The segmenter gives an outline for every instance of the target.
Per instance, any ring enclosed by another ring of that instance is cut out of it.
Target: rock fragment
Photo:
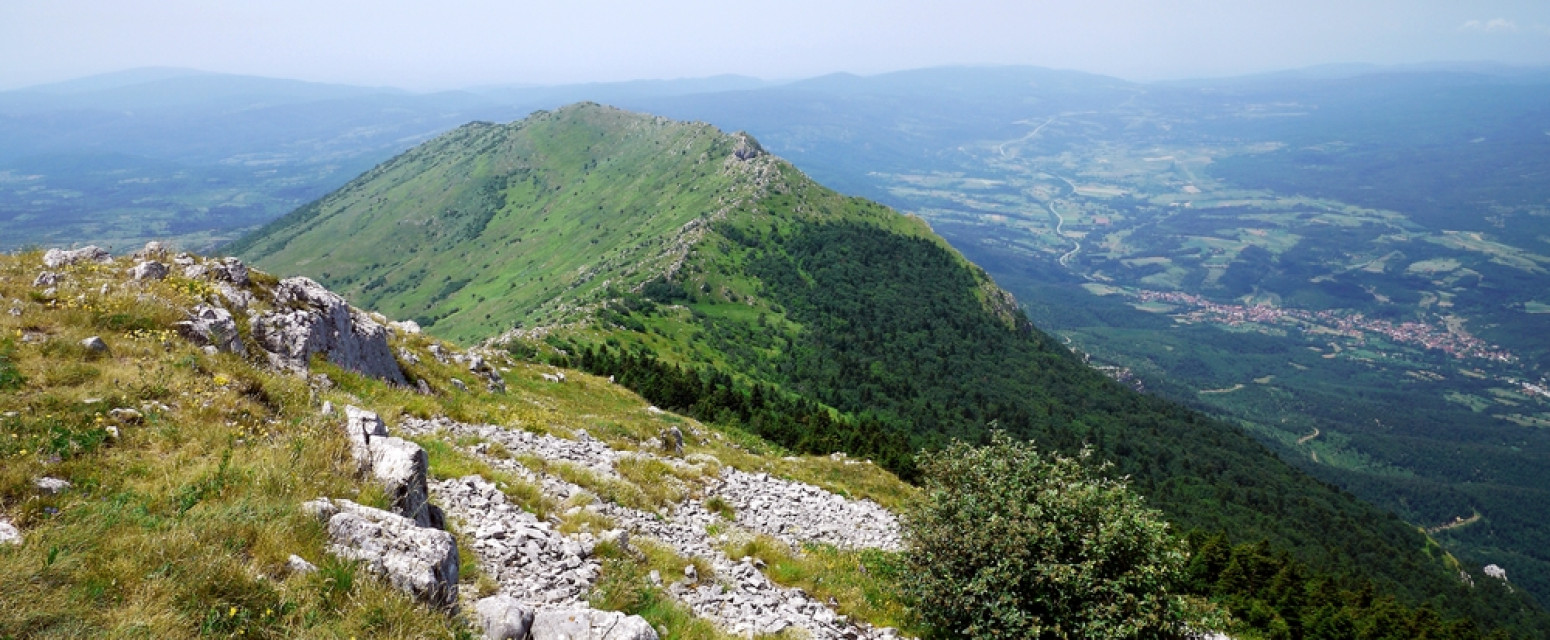
[[[533,610],[525,606],[518,600],[509,596],[499,595],[479,600],[475,605],[475,609],[479,627],[487,640],[528,640],[535,614]]]
[[[58,478],[44,476],[34,480],[34,486],[42,492],[51,495],[58,495],[69,489],[73,486],[71,482]]]
[[[21,532],[8,520],[4,516],[0,516],[0,545],[12,544],[13,545],[18,545],[22,543],[23,539]]]
[[[547,610],[538,612],[532,623],[531,640],[579,640],[584,638],[588,640],[659,640],[655,630],[642,618],[621,613],[586,609],[572,610]]]
[[[170,272],[169,267],[161,262],[153,261],[143,261],[131,268],[130,273],[131,277],[135,280],[160,280],[165,278]]]
[[[423,448],[413,442],[388,435],[383,422],[376,414],[353,406],[347,406],[345,428],[351,447],[352,456],[360,467],[360,471],[370,474],[384,486],[390,498],[394,512],[411,519],[420,526],[442,529],[446,521],[441,511],[429,502],[427,483],[428,457]]]
[[[104,353],[108,351],[108,345],[104,342],[100,336],[92,336],[81,341],[80,344],[90,352],[100,353]]]
[[[174,328],[180,336],[201,347],[212,347],[221,352],[241,354],[246,353],[235,321],[231,313],[224,308],[205,305],[199,305],[190,312],[189,319],[175,323]]]
[[[139,251],[131,255],[136,259],[141,260],[158,260],[166,258],[170,252],[164,244],[158,241],[150,241]]]
[[[312,573],[317,571],[317,567],[299,556],[293,554],[289,556],[286,564],[287,570],[292,574],[298,575]]]
[[[456,609],[459,559],[458,549],[452,535],[441,530],[418,526],[414,521],[394,513],[360,505],[349,500],[320,498],[302,505],[304,510],[327,521],[330,551],[341,557],[360,561],[371,571],[383,577],[395,587],[427,603],[449,609]]]

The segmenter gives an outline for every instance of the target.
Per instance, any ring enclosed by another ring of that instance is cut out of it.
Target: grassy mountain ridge
[[[1025,320],[993,282],[920,222],[870,202],[833,193],[759,150],[748,138],[592,105],[578,105],[509,125],[471,125],[387,163],[328,197],[269,226],[238,247],[260,265],[290,265],[385,313],[421,317],[431,332],[460,340],[487,339],[516,326],[546,328],[548,345],[634,384],[649,400],[702,407],[783,443],[819,426],[842,430],[829,443],[934,445],[953,437],[980,440],[995,426],[1062,450],[1093,446],[1184,531],[1229,532],[1235,542],[1269,541],[1270,548],[1330,575],[1445,612],[1531,632],[1541,612],[1515,597],[1489,599],[1459,581],[1458,567],[1421,534],[1395,518],[1297,472],[1234,427],[1122,387],[1088,368]],[[797,416],[761,414],[770,393],[795,395]]]
[[[711,133],[709,127],[629,118],[629,135],[604,137],[603,132],[627,125],[624,112],[586,108],[539,114],[516,125],[470,124],[393,159],[323,199],[286,216],[230,248],[232,252],[259,257],[260,265],[294,265],[365,304],[417,320],[465,343],[510,329],[509,318],[534,316],[542,322],[561,318],[560,310],[541,306],[564,295],[585,301],[607,286],[634,286],[669,266],[704,222],[745,190],[733,177],[741,164],[726,163],[739,142]],[[647,161],[663,169],[658,176],[628,176],[627,172]],[[697,178],[693,187],[661,178],[685,172]]]

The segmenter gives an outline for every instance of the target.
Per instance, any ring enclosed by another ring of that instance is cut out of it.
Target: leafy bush
[[[1166,522],[1120,481],[1099,476],[1106,467],[1089,468],[1080,459],[1039,453],[1033,445],[996,432],[989,446],[975,447],[959,442],[937,453],[923,452],[919,459],[929,496],[906,519],[907,562],[914,575],[909,584],[922,620],[941,635],[974,638],[1172,638],[1186,636],[1188,617],[1184,600],[1171,592],[1181,580],[1187,559],[1182,544],[1169,536]]]

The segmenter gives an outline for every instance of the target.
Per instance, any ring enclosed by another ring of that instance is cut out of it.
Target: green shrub
[[[919,456],[928,496],[906,519],[907,561],[915,578],[908,583],[922,620],[941,635],[974,638],[1172,638],[1184,636],[1190,623],[1185,600],[1170,591],[1180,582],[1187,559],[1181,543],[1169,536],[1166,523],[1121,481],[1100,477],[1106,467],[1090,468],[1078,459],[1039,453],[1033,445],[996,433],[990,445],[976,448],[960,442],[942,451]]]

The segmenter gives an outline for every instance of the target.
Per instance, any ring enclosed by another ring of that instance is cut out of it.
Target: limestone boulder
[[[643,618],[616,612],[601,611],[590,609],[546,610],[535,614],[531,630],[531,640],[659,640],[656,631]]]
[[[244,354],[245,350],[235,321],[231,313],[223,308],[204,305],[199,305],[191,312],[188,320],[175,323],[174,328],[184,338],[202,347],[212,347],[221,352]]]
[[[459,554],[454,538],[445,531],[420,526],[404,516],[341,499],[320,498],[302,505],[304,509],[327,522],[330,552],[338,556],[362,562],[368,570],[382,577],[395,587],[427,603],[449,609],[456,609],[459,560]]]
[[[111,254],[107,251],[94,245],[90,245],[79,249],[71,250],[51,249],[46,252],[43,259],[44,266],[51,269],[87,261],[98,262],[106,262],[111,260]]]
[[[170,271],[169,266],[157,261],[149,260],[138,263],[130,269],[130,275],[135,280],[160,280],[166,278]]]
[[[414,442],[388,435],[382,420],[375,413],[352,406],[346,406],[345,430],[351,445],[352,456],[363,472],[369,474],[383,486],[391,500],[393,512],[411,519],[421,526],[443,529],[446,524],[442,511],[430,503],[427,485],[428,457],[424,449]]]
[[[0,545],[5,545],[10,544],[17,545],[21,544],[23,540],[21,532],[9,521],[0,515]]]
[[[479,627],[487,640],[527,640],[535,615],[534,611],[516,599],[506,595],[499,595],[479,600],[474,606]]]
[[[401,385],[407,385],[407,380],[388,346],[388,329],[365,313],[349,306],[343,298],[305,277],[283,279],[274,289],[276,310],[256,315],[251,321],[253,338],[266,353],[272,366],[305,375],[310,357],[319,353],[338,366]]]

